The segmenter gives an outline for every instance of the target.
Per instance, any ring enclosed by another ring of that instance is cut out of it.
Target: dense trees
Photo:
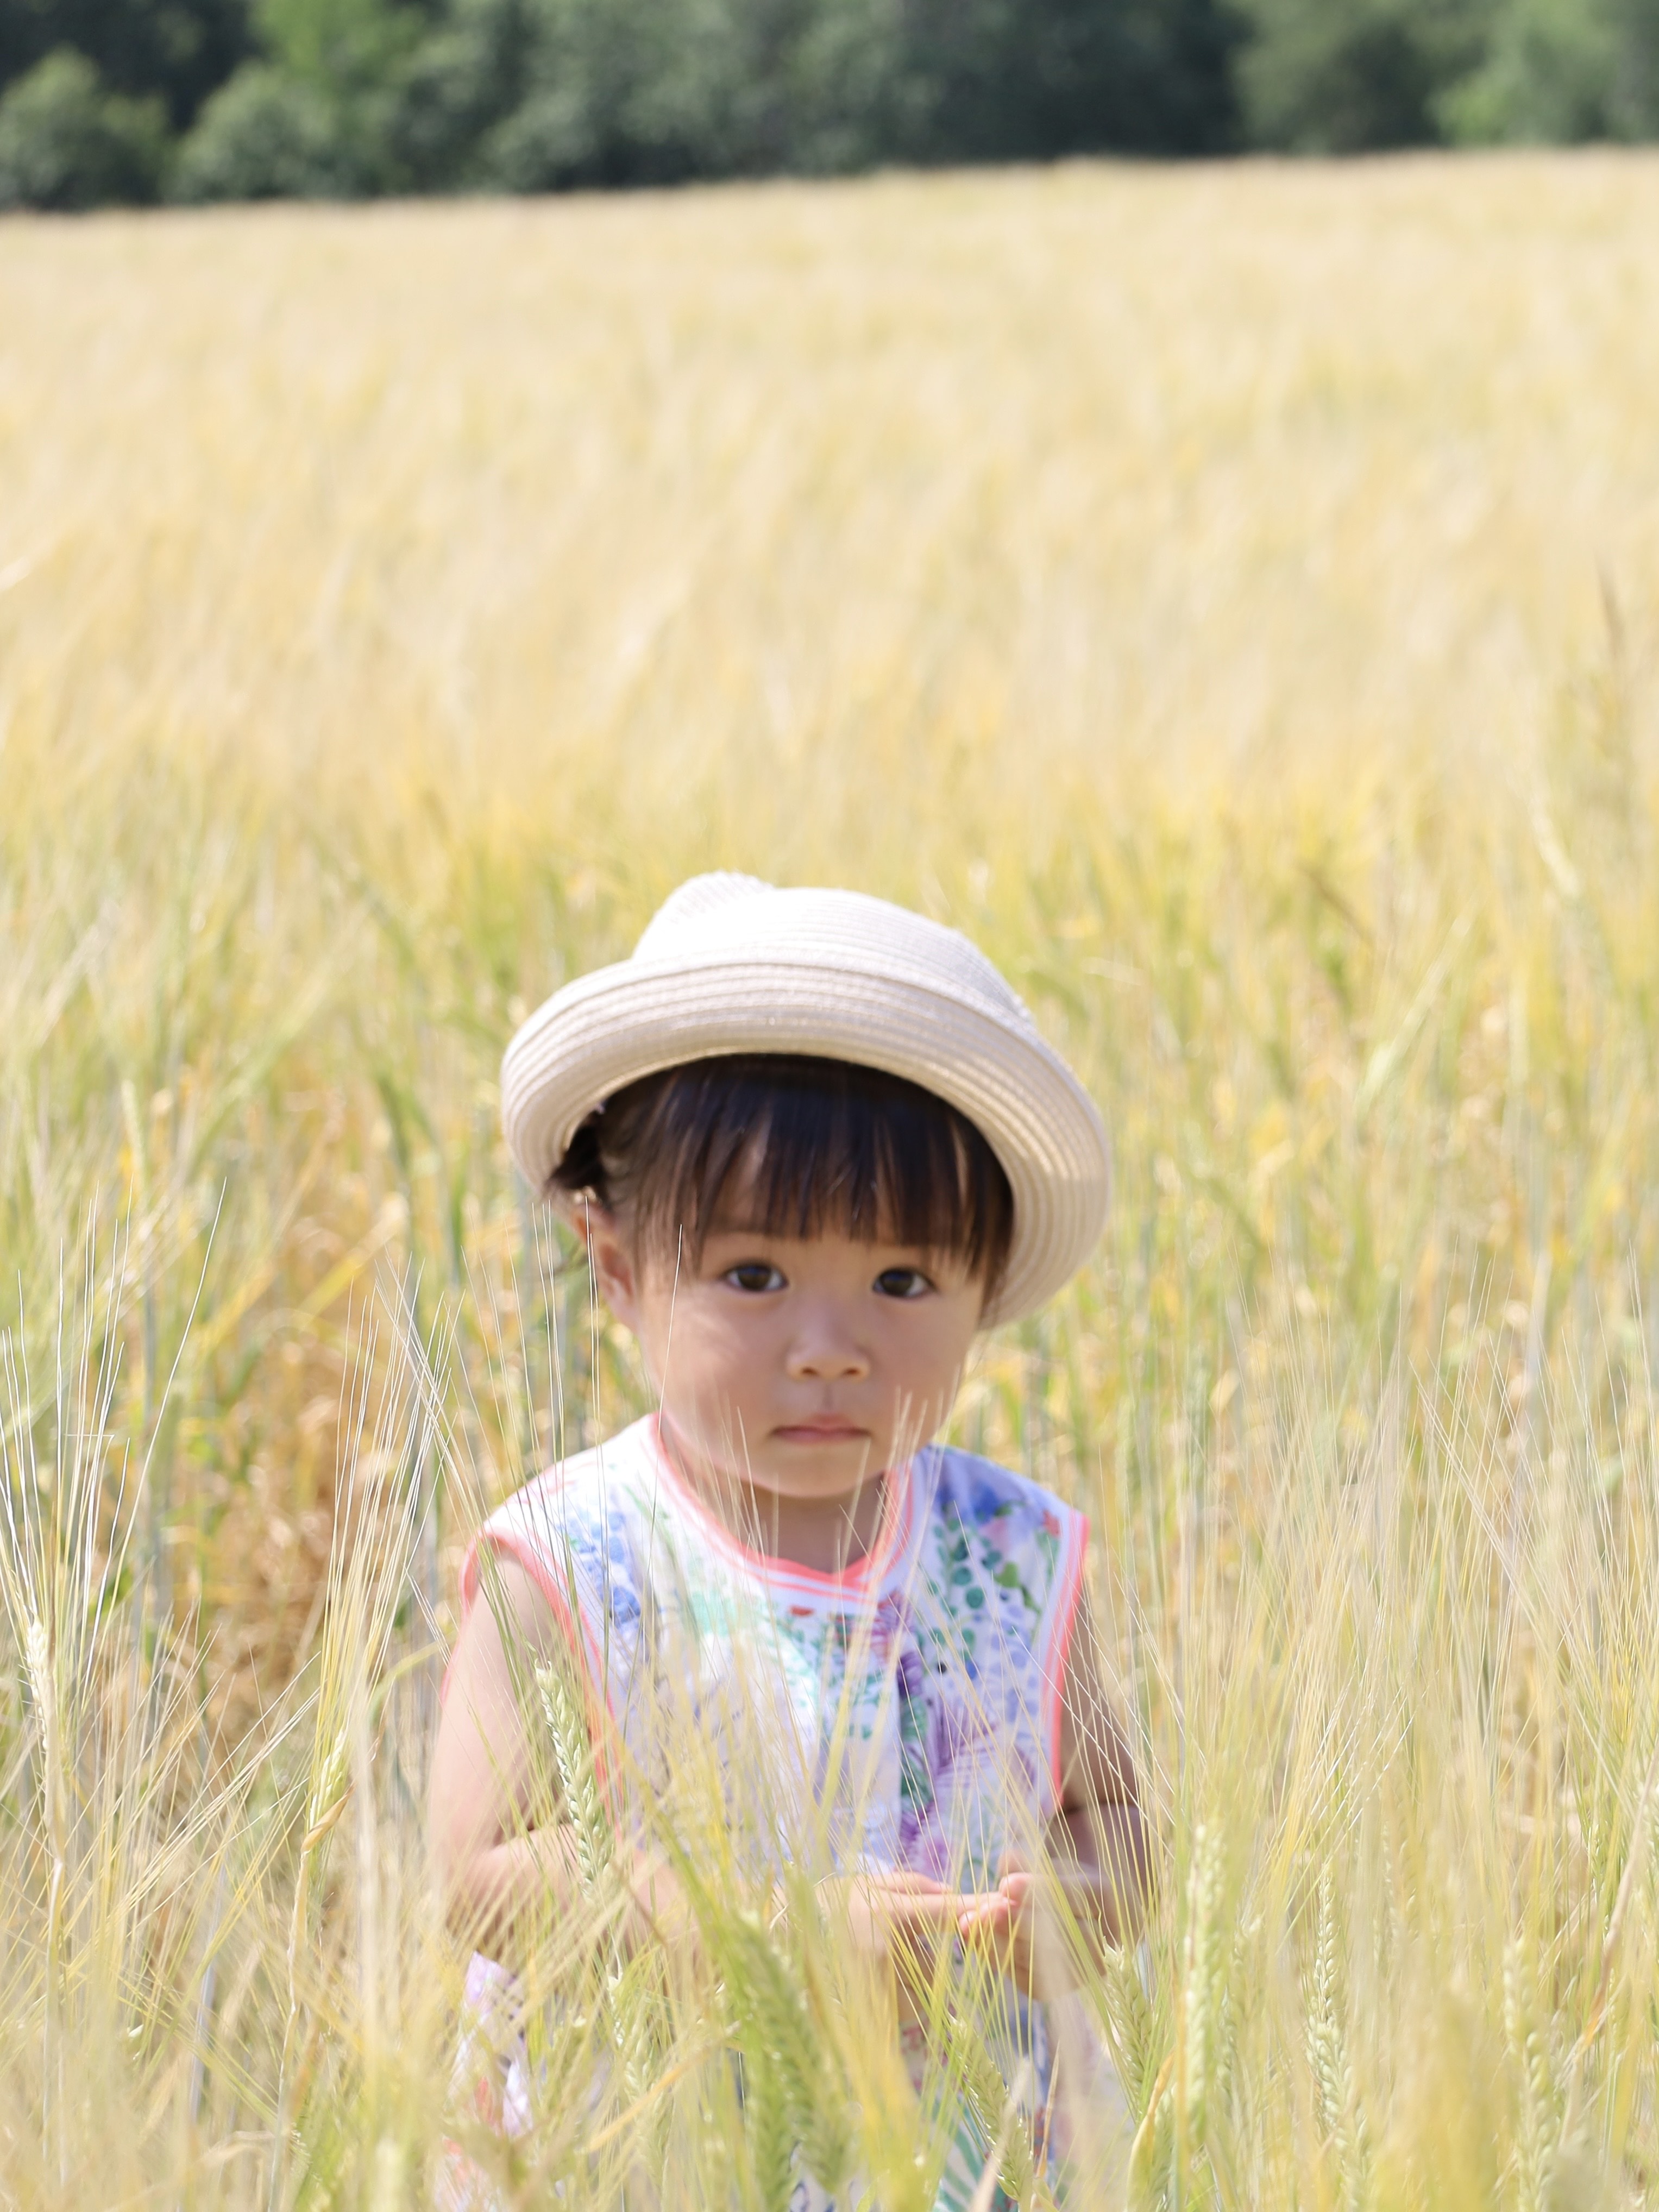
[[[1659,0],[1243,0],[1250,34],[1239,57],[1237,76],[1244,127],[1254,143],[1296,150],[1351,151],[1416,143],[1504,142],[1569,143],[1595,138],[1646,139],[1659,134]]]
[[[833,173],[877,164],[1030,160],[1071,153],[1206,154],[1245,146],[1336,152],[1421,143],[1659,135],[1659,0],[0,0],[0,204],[70,208],[113,201],[471,190],[530,191],[787,171]]]

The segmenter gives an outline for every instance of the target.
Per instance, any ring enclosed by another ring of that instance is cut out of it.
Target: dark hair
[[[967,1117],[939,1097],[896,1075],[835,1060],[757,1054],[700,1060],[641,1079],[614,1094],[582,1122],[549,1182],[549,1194],[587,1195],[608,1211],[629,1215],[635,1247],[674,1249],[680,1234],[694,1262],[734,1176],[753,1170],[754,1228],[773,1235],[807,1237],[825,1230],[952,1254],[983,1280],[987,1301],[994,1296],[1006,1265],[1014,1221],[1009,1180],[985,1138]]]

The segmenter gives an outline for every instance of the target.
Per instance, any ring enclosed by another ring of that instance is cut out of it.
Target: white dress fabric
[[[1085,1518],[1032,1481],[962,1450],[930,1445],[887,1479],[882,1522],[868,1553],[840,1573],[820,1573],[741,1544],[675,1470],[653,1417],[528,1483],[491,1516],[469,1553],[461,1577],[464,1609],[478,1601],[492,1555],[514,1560],[532,1578],[577,1652],[591,1698],[595,1759],[618,1827],[628,1832],[672,1813],[677,1764],[690,1743],[713,1750],[738,1865],[757,1882],[807,1848],[817,1872],[913,1870],[965,1889],[994,1887],[1005,1851],[1031,1852],[1059,1803],[1061,1694],[1088,1541]],[[464,2056],[476,2085],[485,2058],[495,2123],[514,2135],[527,2125],[534,2100],[514,2014],[511,1977],[479,1958],[469,1975]],[[1042,2011],[1010,1994],[998,2054],[1008,2069],[1030,2059],[1038,2111],[1043,2110],[1050,2063]],[[975,2136],[966,2127],[937,2201],[939,2212],[966,2206],[979,2176]],[[834,2212],[821,2190],[803,2176],[793,2212]]]

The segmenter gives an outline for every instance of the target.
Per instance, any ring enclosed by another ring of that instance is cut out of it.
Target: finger
[[[957,1929],[965,1938],[981,1939],[995,1938],[1006,1934],[1014,1925],[1015,1915],[1007,1900],[994,1894],[971,1900],[957,1916]]]
[[[959,1931],[958,1938],[963,1955],[981,1961],[1000,1972],[1011,1971],[1020,1948],[1012,1926],[975,1922]]]
[[[963,1893],[940,1891],[934,1894],[912,1896],[896,1906],[894,1917],[919,1927],[938,1929],[953,1926],[963,1913],[988,1900]]]
[[[868,1874],[859,1878],[866,1892],[902,1895],[934,1895],[945,1893],[944,1883],[933,1877],[904,1869]]]

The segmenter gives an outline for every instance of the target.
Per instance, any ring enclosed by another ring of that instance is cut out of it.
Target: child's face
[[[980,1317],[983,1285],[960,1261],[913,1247],[863,1242],[834,1232],[802,1239],[755,1231],[723,1215],[712,1224],[697,1265],[683,1259],[677,1285],[672,1261],[634,1255],[613,1220],[594,1216],[590,1241],[602,1291],[612,1310],[636,1335],[672,1437],[696,1473],[805,1501],[844,1498],[933,1436],[946,1417]]]

